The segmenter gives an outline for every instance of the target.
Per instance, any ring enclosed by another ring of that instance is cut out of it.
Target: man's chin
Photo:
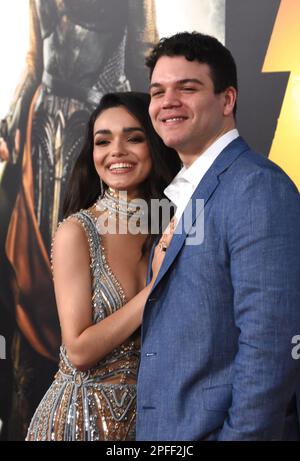
[[[176,150],[180,147],[181,143],[180,142],[177,138],[169,136],[165,136],[161,135],[161,137],[163,141],[166,146],[172,148]]]

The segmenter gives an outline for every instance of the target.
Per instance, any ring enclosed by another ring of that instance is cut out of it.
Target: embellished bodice
[[[59,368],[54,380],[38,407],[33,417],[29,427],[26,439],[31,441],[42,440],[63,441],[134,440],[135,436],[136,404],[136,378],[139,360],[139,334],[138,332],[120,346],[116,348],[102,360],[93,367],[83,372],[75,368],[70,361],[63,345],[61,347]],[[87,210],[82,210],[66,219],[75,219],[81,224],[85,231],[89,245],[92,286],[92,310],[94,323],[100,322],[108,316],[117,311],[126,301],[123,289],[112,272],[106,259],[101,237],[98,233],[96,226],[96,218]]]
[[[111,270],[106,259],[105,252],[102,242],[101,236],[98,232],[96,226],[96,218],[87,210],[83,210],[71,216],[67,219],[75,219],[81,224],[85,231],[88,240],[90,255],[90,264],[92,284],[92,312],[93,322],[96,323],[101,321],[116,311],[127,302],[123,289]],[[68,359],[66,353],[64,346],[61,347],[60,360],[60,369],[64,375],[70,374],[80,380],[89,379],[96,376],[108,382],[112,379],[113,383],[118,376],[124,385],[128,378],[136,378],[139,359],[139,354],[140,344],[139,333],[136,333],[119,347],[115,349],[92,369],[87,373],[80,372],[74,368]]]

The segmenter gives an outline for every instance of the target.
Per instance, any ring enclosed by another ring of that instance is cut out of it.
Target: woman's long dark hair
[[[149,94],[138,92],[119,92],[117,93],[109,93],[103,96],[98,106],[91,115],[88,123],[83,147],[74,166],[70,179],[64,201],[63,209],[64,217],[83,209],[88,208],[93,205],[101,193],[101,189],[99,176],[95,168],[93,159],[94,139],[94,125],[96,120],[102,112],[110,108],[119,107],[125,107],[140,123],[145,132],[146,139],[147,139],[152,160],[152,168],[150,174],[141,186],[141,191],[143,198],[147,203],[150,210],[150,199],[160,199],[164,197],[163,192],[166,186],[170,183],[181,167],[181,163],[176,151],[170,148],[166,147],[153,128],[148,111],[150,100]]]

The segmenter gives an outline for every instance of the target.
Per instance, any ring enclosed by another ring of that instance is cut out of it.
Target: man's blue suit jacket
[[[300,361],[292,358],[292,338],[300,333],[300,203],[298,190],[283,171],[266,158],[252,151],[240,136],[225,148],[204,176],[192,197],[192,202],[204,198],[204,238],[201,245],[186,245],[186,233],[174,235],[150,296],[146,304],[143,318],[141,359],[138,379],[137,412],[137,440],[277,440],[298,438],[297,423],[294,410],[296,385],[299,380]],[[192,223],[199,218],[194,207]]]

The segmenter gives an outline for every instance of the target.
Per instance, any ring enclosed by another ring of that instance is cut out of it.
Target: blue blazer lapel
[[[177,226],[183,231],[179,234],[174,234],[162,265],[155,282],[152,291],[153,291],[170,267],[181,249],[196,220],[203,211],[203,209],[218,186],[220,181],[219,177],[237,158],[240,154],[249,148],[245,141],[240,137],[238,137],[227,146],[221,153],[206,173],[195,190],[191,198],[192,204],[192,218],[189,222],[191,226],[185,228],[183,221],[183,216]],[[204,202],[202,208],[197,210],[196,203],[196,199],[202,199]]]

